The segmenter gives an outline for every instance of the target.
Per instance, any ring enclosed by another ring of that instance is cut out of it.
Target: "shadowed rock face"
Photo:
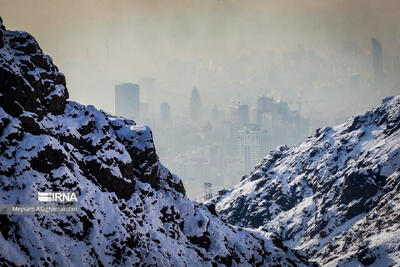
[[[27,216],[10,216],[0,215],[0,265],[79,266],[87,265],[94,266],[212,266],[224,264],[229,265],[282,266],[305,266],[309,264],[304,257],[283,245],[278,236],[262,231],[252,231],[233,226],[223,222],[216,216],[215,210],[187,199],[182,182],[159,162],[153,142],[151,130],[145,126],[137,126],[135,122],[107,114],[94,108],[69,101],[64,76],[59,72],[49,56],[44,55],[33,37],[23,32],[7,31],[0,21],[0,204],[40,204],[36,199],[37,192],[54,191],[79,191],[79,210],[77,214],[65,215],[42,214]]]
[[[37,114],[41,117],[48,113],[57,115],[63,113],[68,95],[64,75],[60,73],[50,57],[44,54],[33,37],[27,33],[23,32],[14,32],[6,31],[3,25],[0,36],[0,48],[4,48],[0,61],[0,87],[1,91],[0,102],[4,110],[8,113],[14,116],[19,116],[25,111],[33,112]]]
[[[36,41],[32,36],[24,32],[6,31],[3,24],[0,37],[2,50],[0,56],[0,101],[2,109],[11,116],[18,119],[20,124],[12,134],[22,136],[24,132],[34,135],[49,135],[59,140],[63,143],[68,143],[80,150],[86,156],[86,160],[78,162],[81,170],[106,191],[115,192],[117,196],[128,200],[134,190],[135,178],[150,184],[155,188],[159,188],[160,182],[158,159],[149,129],[143,132],[137,131],[137,139],[142,133],[147,140],[129,140],[118,134],[118,127],[111,125],[120,123],[119,127],[136,126],[133,121],[112,122],[109,115],[91,108],[92,112],[77,104],[68,103],[71,113],[65,112],[68,96],[64,75],[58,71],[51,58],[43,53]],[[32,168],[45,173],[50,173],[53,169],[61,166],[60,160],[64,157],[61,150],[53,150],[51,146],[46,146],[31,161]],[[114,158],[103,160],[95,156],[99,150],[108,151],[115,149],[115,142],[123,142],[130,161],[121,162]],[[180,180],[175,183],[171,174],[168,183],[181,193],[186,194]],[[55,129],[48,129],[49,119],[53,121],[58,118],[58,125],[53,125]],[[137,141],[150,144],[144,149],[140,149],[135,145]],[[74,128],[65,123],[65,119],[75,121]],[[1,130],[4,130],[9,122],[7,118],[3,118],[4,122]],[[98,140],[93,140],[90,135],[96,132]],[[114,172],[113,166],[118,172]]]
[[[387,258],[400,262],[399,258],[394,253],[400,243],[399,235],[400,223],[393,220],[399,214],[398,199],[400,195],[393,180],[400,169],[400,97],[390,97],[385,99],[381,105],[361,115],[355,116],[342,125],[318,129],[314,135],[301,144],[292,147],[282,146],[271,152],[255,169],[250,175],[245,177],[234,189],[226,192],[212,201],[216,206],[217,212],[226,217],[229,222],[240,226],[263,227],[267,230],[279,233],[287,244],[294,248],[300,248],[306,250],[310,256],[324,264],[349,264],[353,261],[368,264],[376,261],[383,265],[390,264],[390,260],[383,262],[379,260]],[[390,221],[394,222],[387,228],[389,234],[377,241],[373,238],[380,238],[378,233],[370,228],[371,236],[364,230],[365,218],[371,216],[375,222],[378,218],[370,214],[378,213],[384,216],[382,210],[377,208],[382,205],[389,205],[395,214]],[[364,236],[368,242],[353,236],[354,232]],[[394,197],[390,202],[388,194]]]

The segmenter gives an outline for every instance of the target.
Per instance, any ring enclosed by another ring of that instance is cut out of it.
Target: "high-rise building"
[[[238,149],[240,154],[243,161],[243,171],[246,172],[251,171],[257,163],[259,163],[265,155],[266,151],[265,143],[266,139],[266,131],[261,129],[261,126],[256,124],[250,124],[252,125],[247,125],[243,127],[238,132]]]
[[[374,38],[371,39],[372,47],[372,58],[373,68],[374,82],[376,86],[381,85],[383,81],[383,51],[382,46],[378,40]]]
[[[248,105],[244,105],[238,104],[236,105],[231,107],[231,119],[234,124],[238,124],[243,125],[249,124],[249,107]]]
[[[140,106],[139,89],[139,85],[130,83],[123,83],[115,85],[115,115],[125,117],[129,119],[138,119],[140,116]]]
[[[161,121],[169,123],[171,121],[170,106],[168,103],[164,102],[163,102],[160,107]]]
[[[214,106],[211,113],[211,119],[213,122],[217,122],[219,119],[219,111],[217,105],[214,105]]]
[[[257,99],[257,124],[265,125],[265,114],[267,114],[272,115],[274,111],[275,106],[274,104],[274,100],[271,98],[269,98],[264,96]]]
[[[195,86],[192,91],[191,97],[190,100],[190,116],[192,120],[192,121],[199,122],[201,119],[201,107],[202,109],[201,101],[198,89]]]

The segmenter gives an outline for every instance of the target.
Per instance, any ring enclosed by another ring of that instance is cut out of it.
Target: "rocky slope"
[[[393,264],[400,265],[400,178],[400,97],[391,97],[385,99],[381,105],[361,115],[356,116],[339,126],[318,129],[314,135],[301,144],[292,147],[282,146],[271,152],[255,169],[250,175],[243,177],[241,183],[229,191],[222,192],[213,201],[216,205],[216,210],[230,222],[240,226],[260,228],[279,234],[288,246],[304,250],[311,258],[325,265],[356,266],[361,263],[365,265],[386,266]]]
[[[87,265],[100,266],[120,265],[187,266],[240,265],[309,265],[303,257],[284,246],[278,236],[262,231],[249,230],[230,225],[220,220],[213,209],[187,199],[182,182],[159,162],[153,143],[151,131],[148,127],[136,125],[134,121],[116,117],[97,110],[92,106],[85,106],[69,101],[64,77],[53,63],[51,58],[42,52],[34,38],[29,33],[6,30],[0,18],[0,204],[40,204],[36,199],[37,191],[76,191],[80,193],[78,213],[69,215],[42,214],[30,215],[0,215],[0,262],[8,266],[40,265],[81,266]]]

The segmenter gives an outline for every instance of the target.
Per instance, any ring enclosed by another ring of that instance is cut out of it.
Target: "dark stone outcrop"
[[[14,32],[11,34],[7,31],[3,29],[0,35],[0,41],[1,47],[8,46],[13,53],[12,59],[0,55],[0,91],[1,89],[0,103],[6,112],[14,116],[18,116],[24,111],[34,112],[41,116],[46,113],[59,114],[63,113],[68,96],[64,74],[60,73],[50,57],[44,54],[33,37],[27,33],[23,32]]]
[[[65,156],[63,152],[61,150],[55,149],[54,150],[50,145],[44,147],[44,150],[41,150],[37,155],[37,156],[31,159],[31,165],[32,169],[39,171],[43,173],[50,173],[52,170],[57,168],[61,166],[65,161]]]

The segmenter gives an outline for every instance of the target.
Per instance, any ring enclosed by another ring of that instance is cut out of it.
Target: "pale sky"
[[[187,99],[193,86],[197,85],[204,98],[212,100],[220,90],[221,99],[226,98],[225,92],[230,90],[233,82],[229,75],[231,70],[228,66],[231,59],[240,57],[255,58],[267,57],[269,53],[291,49],[299,45],[324,53],[328,49],[342,46],[344,41],[357,42],[364,49],[369,50],[371,37],[377,37],[383,45],[385,53],[397,53],[400,49],[400,0],[331,0],[327,1],[317,0],[247,0],[143,0],[137,1],[119,0],[115,1],[95,0],[77,1],[31,0],[0,0],[0,13],[7,28],[27,31],[35,36],[43,50],[52,57],[59,68],[66,76],[71,98],[86,104],[92,104],[113,113],[113,85],[117,82],[137,82],[144,77],[153,77],[159,90],[158,99],[171,102],[180,97]],[[215,70],[213,77],[199,77],[199,69],[215,67],[216,62],[222,62]],[[236,83],[245,91],[257,84],[262,84],[262,80],[250,83],[245,78]]]

